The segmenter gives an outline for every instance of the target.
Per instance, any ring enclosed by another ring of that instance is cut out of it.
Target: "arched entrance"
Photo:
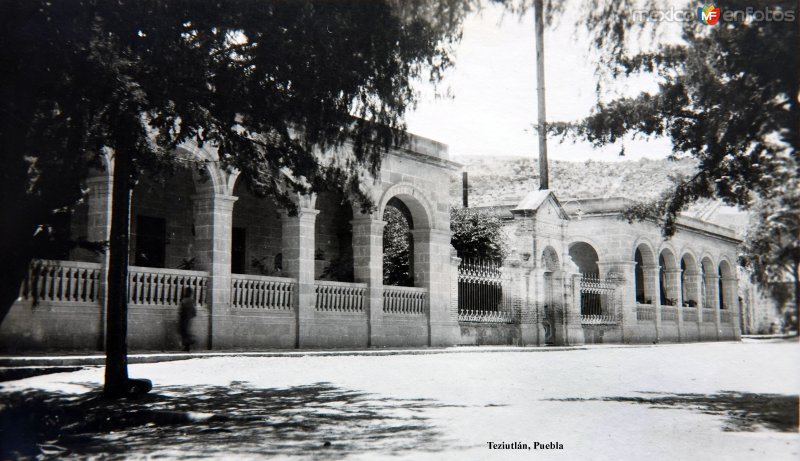
[[[599,278],[598,253],[592,246],[585,242],[576,242],[569,246],[569,254],[572,260],[577,266],[579,271],[584,278],[595,279]],[[581,315],[603,315],[604,310],[603,301],[603,297],[598,293],[588,292],[581,295]]]
[[[388,201],[383,214],[383,221],[386,222],[383,235],[383,284],[397,286],[414,286],[414,278],[412,269],[414,265],[414,245],[412,232],[414,228],[413,218],[410,211],[404,202],[394,197]]]

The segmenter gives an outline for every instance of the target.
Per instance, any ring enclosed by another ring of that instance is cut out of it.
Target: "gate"
[[[618,317],[620,310],[618,305],[620,300],[617,294],[617,283],[609,280],[599,278],[595,276],[584,274],[580,281],[580,300],[581,314],[580,316],[582,324],[614,324],[618,323]]]
[[[490,262],[462,262],[458,269],[458,320],[462,322],[503,323],[519,323],[520,307],[520,298],[514,293],[510,271],[514,269],[504,268],[501,264]]]

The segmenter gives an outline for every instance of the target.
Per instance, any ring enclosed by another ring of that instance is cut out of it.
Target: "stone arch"
[[[283,271],[282,256],[282,217],[279,207],[268,197],[260,197],[251,191],[245,179],[237,174],[232,174],[229,179],[232,184],[231,195],[237,198],[233,205],[231,223],[231,273],[238,273],[256,275],[281,276]]]
[[[131,195],[130,246],[129,257],[132,265],[161,268],[195,269],[197,262],[195,251],[197,230],[195,203],[199,195],[211,195],[206,192],[213,189],[215,182],[199,175],[195,169],[184,163],[178,162],[177,166],[169,176],[158,176],[147,174],[140,175]],[[180,149],[177,154],[186,158],[193,153]]]
[[[182,146],[175,150],[176,155],[195,159],[203,162],[203,174],[192,168],[193,177],[196,188],[196,193],[201,194],[213,194],[232,195],[238,173],[232,175],[220,168],[216,155],[204,148]]]
[[[659,280],[660,304],[672,306],[678,305],[680,301],[679,264],[676,258],[675,253],[671,246],[663,245],[659,253],[658,265],[659,267]]]
[[[578,268],[578,271],[586,276],[599,277],[599,256],[595,247],[589,243],[582,241],[575,241],[569,244],[568,249],[569,256]]]
[[[656,287],[653,282],[652,274],[657,267],[657,260],[652,246],[644,239],[639,239],[634,249],[634,254],[633,259],[635,263],[634,273],[635,295],[637,303],[648,304],[652,304],[657,299],[656,292]]]
[[[315,277],[317,279],[345,282],[354,282],[353,235],[352,222],[354,214],[353,206],[350,200],[340,191],[329,189],[316,193],[314,199],[314,206],[319,212],[315,221],[315,249],[314,253]]]
[[[549,245],[543,250],[541,259],[542,263],[542,267],[548,272],[557,272],[560,268],[560,264],[558,254],[552,246]]]
[[[385,190],[380,200],[378,210],[378,217],[383,217],[386,207],[392,199],[396,199],[402,202],[409,211],[411,215],[416,230],[437,228],[436,226],[434,209],[429,199],[425,196],[424,192],[412,185],[407,183],[398,183]]]
[[[696,257],[691,250],[686,249],[680,259],[680,282],[682,301],[683,306],[688,307],[696,307],[700,301],[700,287],[698,284],[698,277],[700,271]]]

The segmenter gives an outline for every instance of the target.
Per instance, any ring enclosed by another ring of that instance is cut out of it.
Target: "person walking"
[[[194,337],[191,332],[191,321],[196,315],[195,300],[193,294],[193,290],[190,288],[185,288],[179,309],[179,332],[181,336],[181,341],[183,346],[183,350],[188,352],[195,341]]]

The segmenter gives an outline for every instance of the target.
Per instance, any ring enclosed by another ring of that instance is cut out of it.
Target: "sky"
[[[534,21],[532,11],[521,18],[503,11],[501,6],[487,4],[482,11],[470,15],[465,21],[462,42],[456,47],[455,68],[450,69],[440,88],[453,94],[453,99],[436,98],[430,86],[420,84],[422,95],[418,108],[406,117],[410,132],[448,144],[451,156],[538,156],[537,136],[533,127],[537,114]],[[575,38],[573,19],[566,16],[558,27],[545,32],[545,64],[546,106],[548,122],[576,120],[588,115],[595,102],[596,77],[588,56],[589,47],[587,38]],[[548,158],[558,160],[583,161],[589,159],[609,161],[648,158],[664,158],[672,147],[668,140],[630,141],[625,143],[626,156],[619,156],[621,144],[597,150],[587,143],[560,142],[556,139],[548,139]],[[635,94],[641,89],[654,88],[653,82],[641,81],[617,85],[617,90],[625,94]]]

